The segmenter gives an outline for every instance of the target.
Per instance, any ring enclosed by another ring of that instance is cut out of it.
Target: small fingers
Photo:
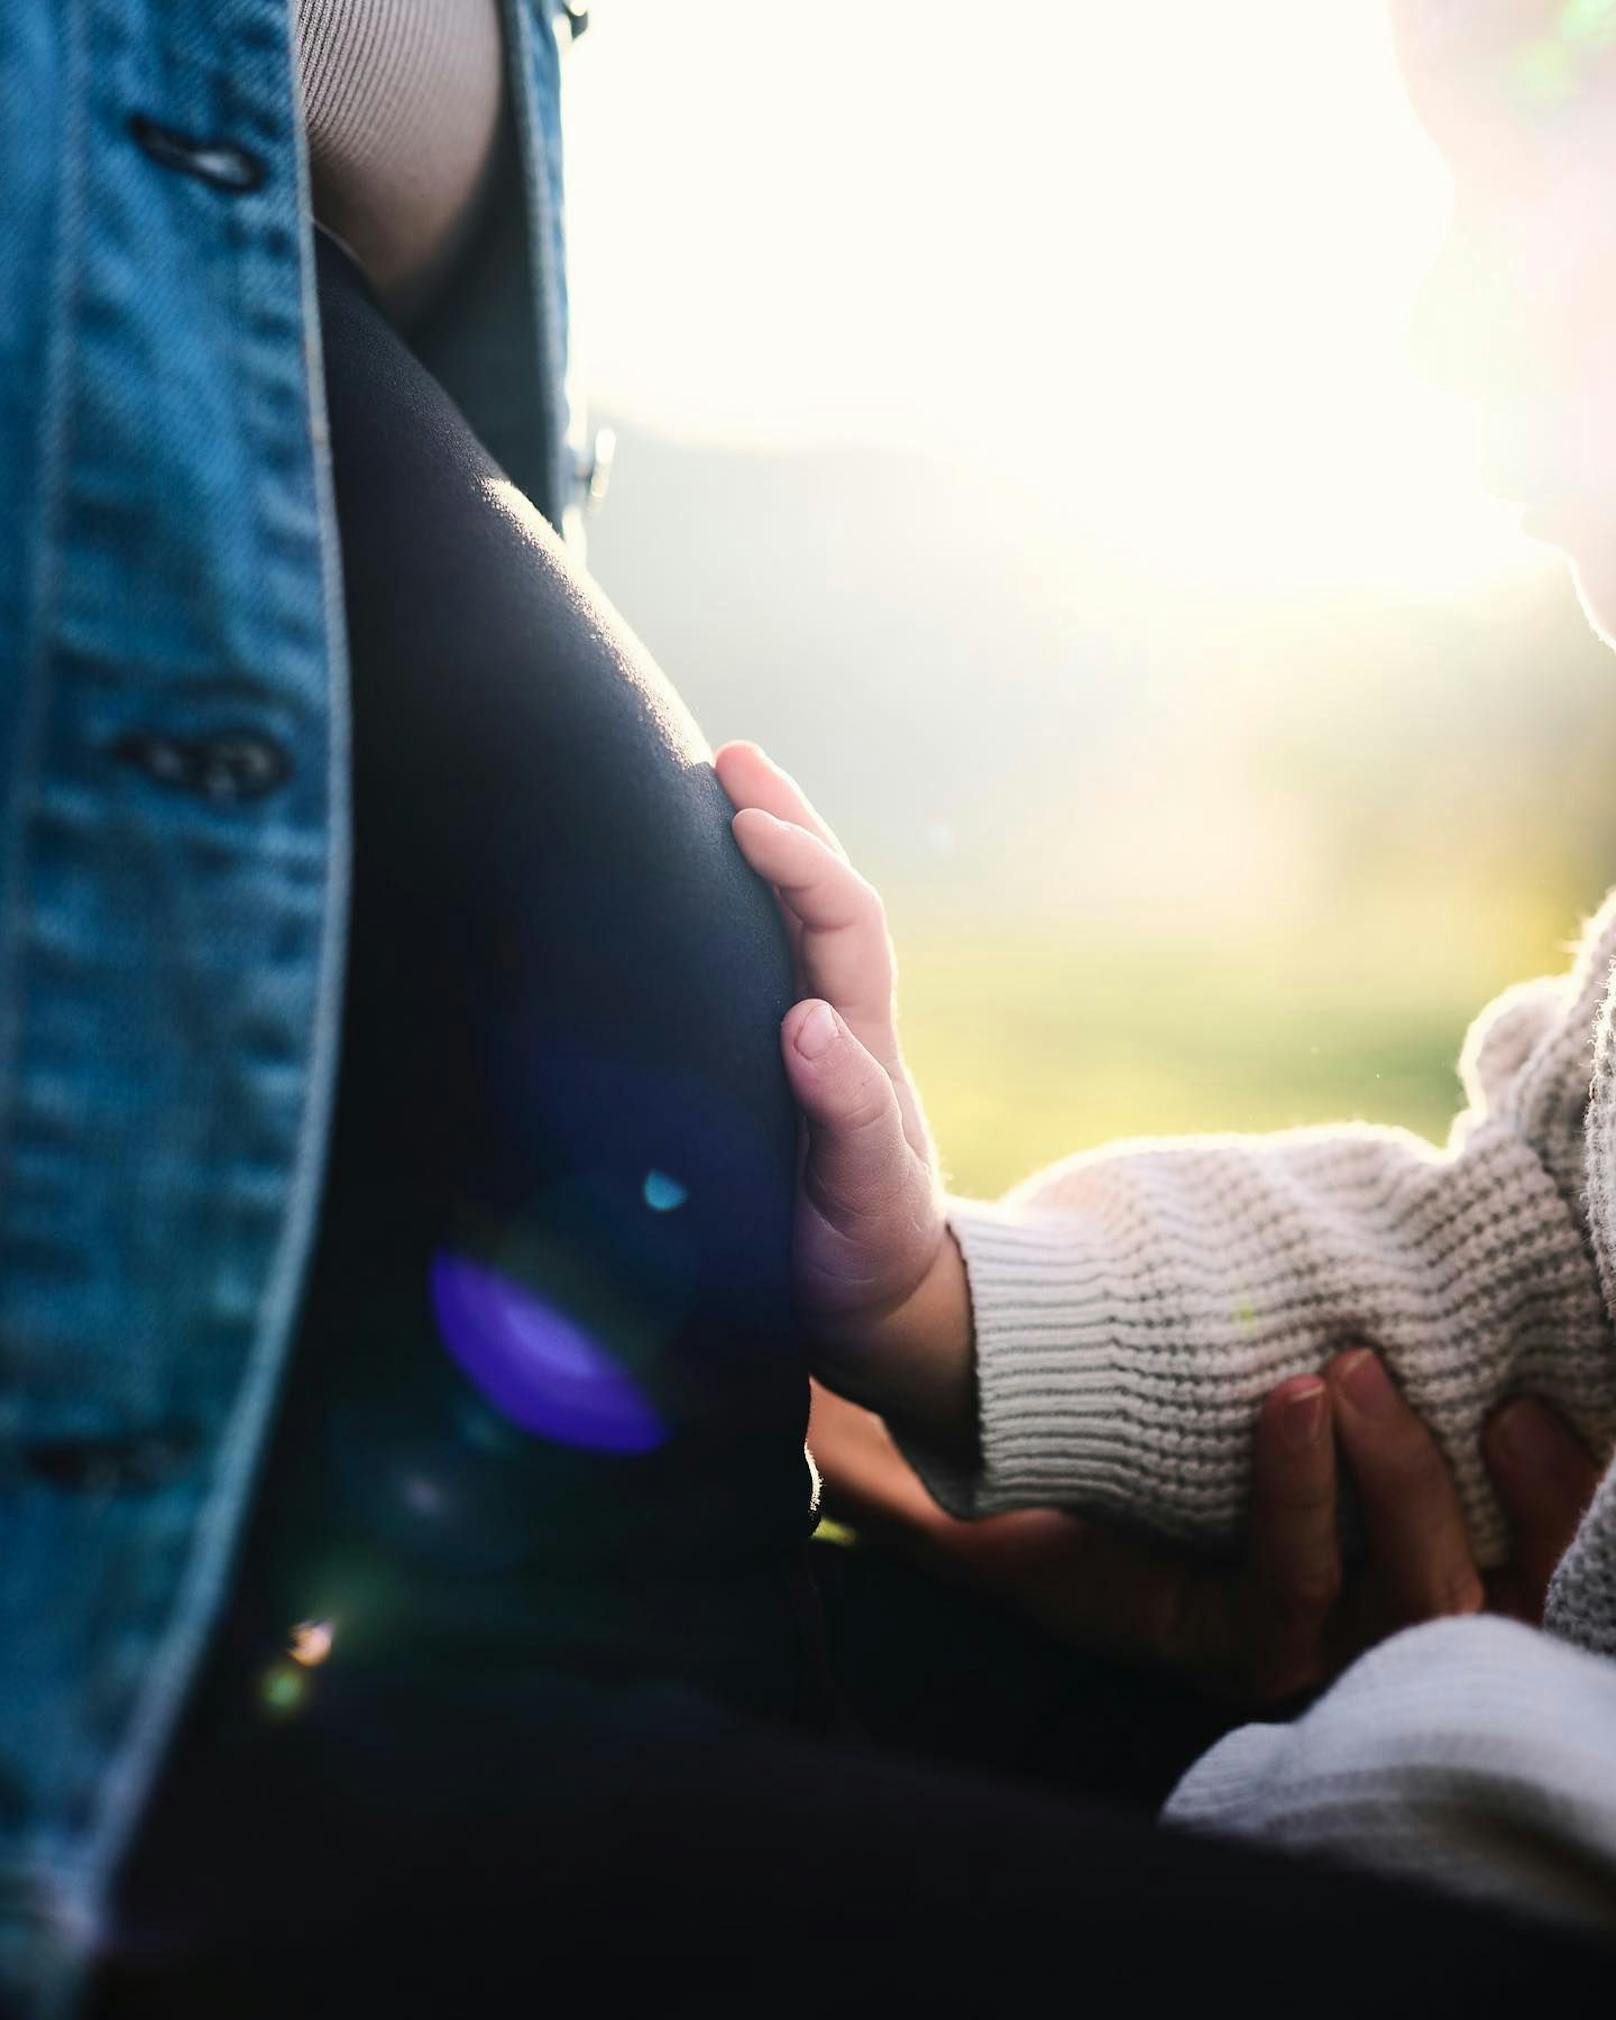
[[[827,999],[848,1019],[862,1041],[889,1063],[895,1063],[892,957],[885,916],[878,894],[829,843],[818,835],[756,806],[740,810],[732,821],[736,842],[749,865],[778,891],[782,904],[803,928],[797,950],[804,990]]]
[[[911,1247],[930,1236],[931,1176],[916,1158],[905,1135],[899,1101],[887,1072],[827,1003],[808,1000],[793,1007],[782,1025],[782,1050],[792,1090],[808,1122],[808,1152],[803,1174],[804,1195],[836,1242],[828,1260],[848,1301],[873,1305],[889,1293],[891,1286],[874,1280],[888,1272],[907,1279],[912,1273]]]
[[[872,888],[836,849],[812,831],[760,807],[742,808],[732,819],[733,833],[750,866],[780,890],[782,896],[807,927],[820,931],[835,931],[867,923],[880,915],[879,899]]]
[[[846,855],[830,826],[820,816],[796,781],[752,741],[731,741],[715,752],[714,766],[722,785],[736,809],[757,808],[810,831],[838,854]]]
[[[789,1080],[807,1121],[807,1146],[802,1171],[795,1250],[799,1297],[828,1340],[842,1322],[856,1320],[867,1328],[876,1316],[895,1310],[912,1294],[935,1257],[942,1224],[933,1176],[909,1145],[898,1100],[889,1077],[842,1020],[822,1001],[797,1004],[782,1026],[782,1048]],[[848,1368],[849,1393],[863,1394],[860,1375]]]
[[[1452,1473],[1439,1447],[1372,1352],[1360,1348],[1339,1356],[1326,1370],[1337,1430],[1360,1494],[1368,1539],[1385,1602],[1395,1625],[1480,1610],[1485,1598]]]

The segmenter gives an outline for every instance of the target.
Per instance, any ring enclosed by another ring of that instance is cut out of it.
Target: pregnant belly
[[[338,1098],[319,1243],[247,1565],[259,1619],[339,1620],[343,1646],[388,1650],[556,1631],[572,1606],[610,1608],[625,1579],[746,1580],[798,1549],[807,1525],[805,1368],[792,1328],[788,1272],[796,1129],[777,1055],[777,1022],[792,998],[788,955],[770,898],[741,864],[703,741],[667,683],[380,317],[338,255],[322,251],[322,307],[352,671],[353,896]]]

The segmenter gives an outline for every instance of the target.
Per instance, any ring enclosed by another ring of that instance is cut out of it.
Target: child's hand
[[[795,784],[753,744],[738,741],[722,747],[714,759],[720,780],[736,808],[734,836],[749,865],[775,888],[792,937],[801,999],[782,1021],[782,1052],[790,1085],[807,1121],[807,1146],[798,1204],[796,1255],[799,1300],[814,1341],[816,1370],[837,1391],[955,1446],[969,1440],[973,1414],[970,1311],[963,1264],[946,1227],[935,1154],[919,1100],[903,1062],[896,1034],[893,957],[879,894],[852,868],[835,837]]]

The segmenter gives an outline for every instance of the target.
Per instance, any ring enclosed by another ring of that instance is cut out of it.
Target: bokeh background
[[[1372,0],[1036,1],[1013,8],[898,0],[827,13],[767,0],[601,0],[569,59],[570,185],[579,370],[619,449],[589,550],[602,584],[684,691],[711,740],[754,735],[797,773],[886,896],[900,955],[905,1038],[957,1187],[994,1193],[1048,1158],[1118,1135],[1371,1117],[1442,1138],[1456,1104],[1455,1056],[1469,1016],[1505,982],[1563,965],[1565,944],[1616,874],[1616,665],[1586,630],[1564,567],[1480,488],[1470,412],[1421,373],[1419,290],[1449,207],[1446,174],[1405,108],[1381,11]]]

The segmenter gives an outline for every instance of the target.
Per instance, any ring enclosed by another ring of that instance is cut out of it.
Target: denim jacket
[[[68,2012],[107,1897],[218,1608],[279,1380],[313,1233],[332,1096],[348,894],[347,676],[313,280],[308,168],[296,108],[290,0],[10,0],[0,11],[0,1341],[0,2014]],[[515,143],[476,256],[433,330],[431,363],[494,453],[554,524],[567,519],[580,478],[567,400],[558,72],[570,32],[553,0],[503,0]]]

